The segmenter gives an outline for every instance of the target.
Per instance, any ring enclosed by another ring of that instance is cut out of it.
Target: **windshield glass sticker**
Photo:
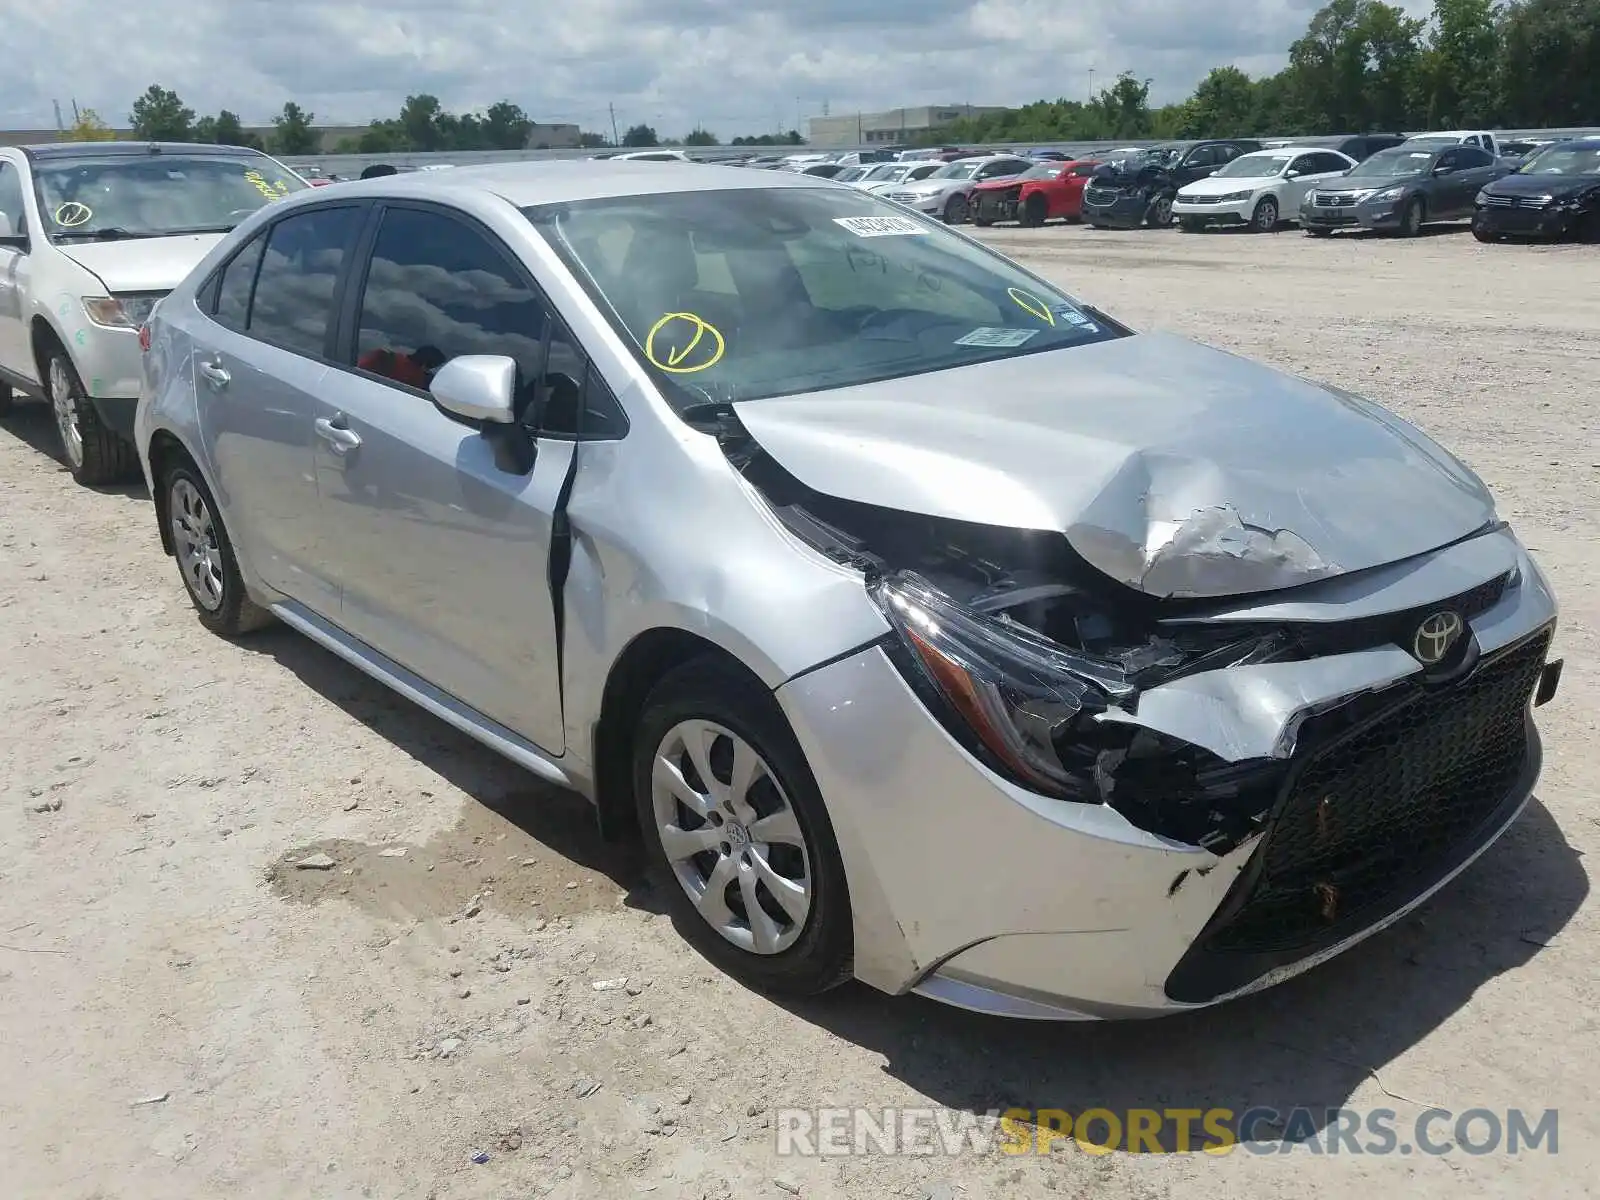
[[[83,225],[92,219],[93,213],[89,206],[77,201],[69,201],[61,204],[54,210],[53,217],[57,225],[64,228],[71,228]]]
[[[287,192],[287,186],[280,181],[275,187],[258,171],[252,168],[245,172],[245,179],[250,183],[268,200],[274,200],[279,198]]]
[[[1044,300],[1030,292],[1015,287],[1007,288],[1007,293],[1014,303],[1026,312],[1051,326],[1055,326],[1055,319],[1050,307]]]
[[[685,312],[672,312],[664,315],[651,327],[644,341],[644,349],[647,359],[660,370],[675,374],[691,374],[714,367],[723,357],[726,347],[725,339],[719,330],[697,314]]]
[[[1091,332],[1097,331],[1098,327],[1088,316],[1068,305],[1056,305],[1050,310],[1063,321],[1075,327]]]
[[[834,218],[836,224],[860,237],[923,235],[927,233],[927,229],[916,221],[906,217],[890,216],[869,216]]]
[[[1038,330],[986,327],[980,327],[955,340],[953,344],[989,348],[1014,348],[1023,345],[1037,334]]]

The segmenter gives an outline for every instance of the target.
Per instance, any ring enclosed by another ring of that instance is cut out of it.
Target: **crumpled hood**
[[[1590,175],[1569,176],[1552,174],[1507,174],[1486,185],[1485,190],[1494,195],[1525,196],[1549,195],[1558,198],[1578,194],[1600,185],[1600,176]]]
[[[1088,564],[1131,587],[1159,596],[1212,597],[1273,590],[1403,559],[1460,539],[1495,519],[1492,498],[1475,474],[1409,424],[1369,402],[1173,335],[1143,335],[804,396],[740,402],[734,407],[745,429],[777,463],[807,486],[826,495],[886,508],[1001,527],[1060,531]]]
[[[66,243],[57,247],[63,254],[95,274],[111,292],[151,292],[170,291],[178,285],[224,235],[220,234],[191,234],[172,237],[130,239],[121,241]]]

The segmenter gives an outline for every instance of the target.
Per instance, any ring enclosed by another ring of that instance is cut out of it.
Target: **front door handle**
[[[199,366],[200,373],[212,387],[219,389],[226,387],[231,379],[230,373],[224,368],[220,361],[214,362],[201,362]]]
[[[332,418],[318,418],[315,422],[315,429],[318,436],[328,443],[334,454],[344,455],[361,446],[361,437],[348,427],[346,417],[341,413]]]

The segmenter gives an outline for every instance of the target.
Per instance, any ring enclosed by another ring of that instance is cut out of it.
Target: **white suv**
[[[139,467],[130,439],[141,374],[139,330],[157,302],[179,283],[225,233],[267,203],[310,186],[303,178],[272,158],[249,149],[194,144],[116,142],[0,148],[0,417],[8,413],[18,393],[51,403],[68,467],[80,484],[97,485],[135,478]]]

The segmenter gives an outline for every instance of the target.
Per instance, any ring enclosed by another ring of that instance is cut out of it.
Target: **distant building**
[[[899,108],[886,112],[852,114],[847,116],[812,117],[808,121],[808,143],[820,147],[868,146],[878,143],[897,143],[914,141],[917,137],[958,121],[1008,111],[1004,106],[984,106],[965,104]]]

